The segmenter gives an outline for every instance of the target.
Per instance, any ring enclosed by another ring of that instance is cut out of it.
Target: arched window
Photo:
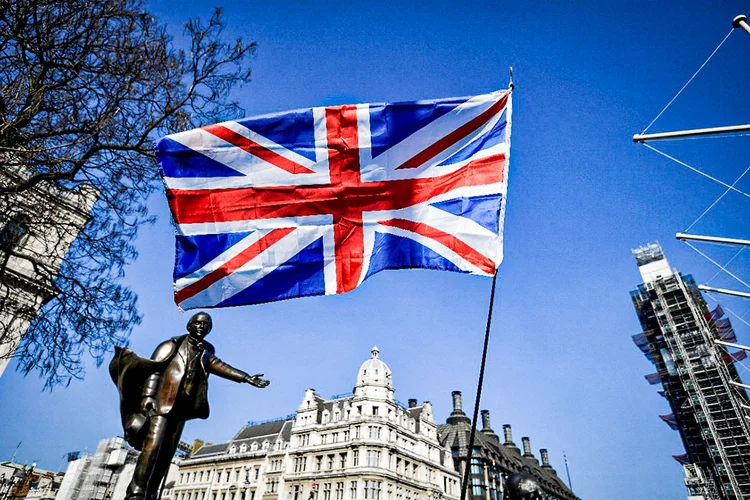
[[[248,446],[247,448],[247,444],[243,443],[240,447],[240,453],[243,453],[247,452]]]
[[[257,442],[253,442],[251,445],[251,451],[256,451],[258,448],[258,444]]]
[[[263,441],[262,446],[263,449],[266,450],[269,448],[269,442],[270,441],[267,440]]]
[[[231,454],[233,454],[237,452],[237,447],[234,445],[232,445],[229,449],[228,453]]]

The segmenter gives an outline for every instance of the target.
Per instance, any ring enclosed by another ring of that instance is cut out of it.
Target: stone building
[[[489,410],[481,410],[482,424],[475,434],[474,449],[471,460],[470,485],[467,494],[468,500],[499,500],[503,498],[504,482],[508,475],[528,466],[528,472],[535,476],[547,495],[547,500],[576,500],[577,498],[557,475],[549,462],[547,449],[540,449],[541,462],[532,454],[530,439],[522,436],[522,451],[513,442],[511,426],[507,424],[503,425],[504,442],[502,443],[491,427]],[[461,392],[453,391],[453,410],[444,425],[439,426],[438,431],[440,443],[451,449],[456,465],[456,470],[460,472],[462,479],[465,471],[471,427],[471,421],[463,411]]]
[[[63,478],[63,473],[43,470],[38,468],[33,463],[31,466],[18,464],[10,461],[0,463],[0,499],[7,500],[54,500]]]
[[[59,271],[62,260],[74,239],[89,219],[89,213],[97,198],[97,192],[93,187],[84,186],[75,191],[64,191],[46,184],[40,184],[18,195],[4,196],[0,204],[0,377],[4,371],[25,332],[43,305],[56,296],[54,280]],[[6,164],[0,171],[0,186],[18,184],[28,174],[8,168]]]
[[[203,446],[190,458],[181,463],[177,483],[173,488],[174,500],[307,500],[312,496],[317,500],[457,500],[459,493],[459,476],[455,469],[450,450],[440,444],[431,403],[410,400],[407,407],[394,400],[391,369],[379,358],[379,350],[374,346],[370,358],[361,365],[353,392],[327,400],[311,389],[307,390],[296,413],[285,419],[246,425],[227,443]]]

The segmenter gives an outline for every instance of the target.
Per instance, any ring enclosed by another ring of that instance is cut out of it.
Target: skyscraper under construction
[[[750,402],[735,367],[746,355],[745,351],[730,352],[726,349],[735,339],[731,324],[719,306],[711,312],[692,278],[671,269],[659,244],[650,244],[633,251],[643,282],[630,294],[644,332],[632,336],[635,343],[656,367],[656,372],[645,377],[652,384],[662,383],[663,389],[660,393],[669,401],[671,413],[660,417],[671,427],[679,431],[687,453],[673,457],[684,465],[689,500],[750,500],[750,437],[748,415]]]

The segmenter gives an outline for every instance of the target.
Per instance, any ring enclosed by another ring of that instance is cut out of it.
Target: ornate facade
[[[431,405],[428,401],[419,406],[411,399],[407,407],[394,400],[391,370],[379,357],[379,350],[374,347],[370,358],[360,367],[353,393],[325,400],[312,389],[306,391],[296,414],[282,420],[247,425],[229,442],[216,445],[204,445],[191,458],[182,462],[173,492],[174,500],[308,500],[311,496],[316,500],[456,500],[460,492],[458,475],[450,451],[440,444]]]

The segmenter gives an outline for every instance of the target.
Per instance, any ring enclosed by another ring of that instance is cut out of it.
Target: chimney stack
[[[481,410],[481,414],[483,427],[480,432],[498,442],[499,442],[499,439],[492,429],[490,423],[490,417],[489,410]]]
[[[417,399],[411,398],[409,399],[408,400],[408,408],[415,408],[417,405]]]
[[[481,414],[483,426],[482,431],[485,432],[493,432],[491,428],[490,421],[490,417],[489,410],[481,410]]]
[[[541,454],[542,463],[541,467],[551,472],[556,475],[556,471],[553,469],[549,463],[548,450],[546,449],[540,449],[540,456]]]
[[[538,464],[537,460],[532,453],[531,450],[530,440],[529,437],[522,437],[523,452],[523,457],[533,461],[537,463]]]
[[[503,424],[503,429],[505,441],[504,445],[507,446],[514,447],[516,446],[512,439],[512,432],[511,425],[509,424]]]
[[[453,412],[458,413],[463,413],[462,408],[462,395],[461,391],[454,391],[452,392],[453,404]]]
[[[471,421],[466,415],[462,409],[462,397],[460,391],[452,391],[453,405],[453,410],[447,420],[447,424],[471,423]]]

